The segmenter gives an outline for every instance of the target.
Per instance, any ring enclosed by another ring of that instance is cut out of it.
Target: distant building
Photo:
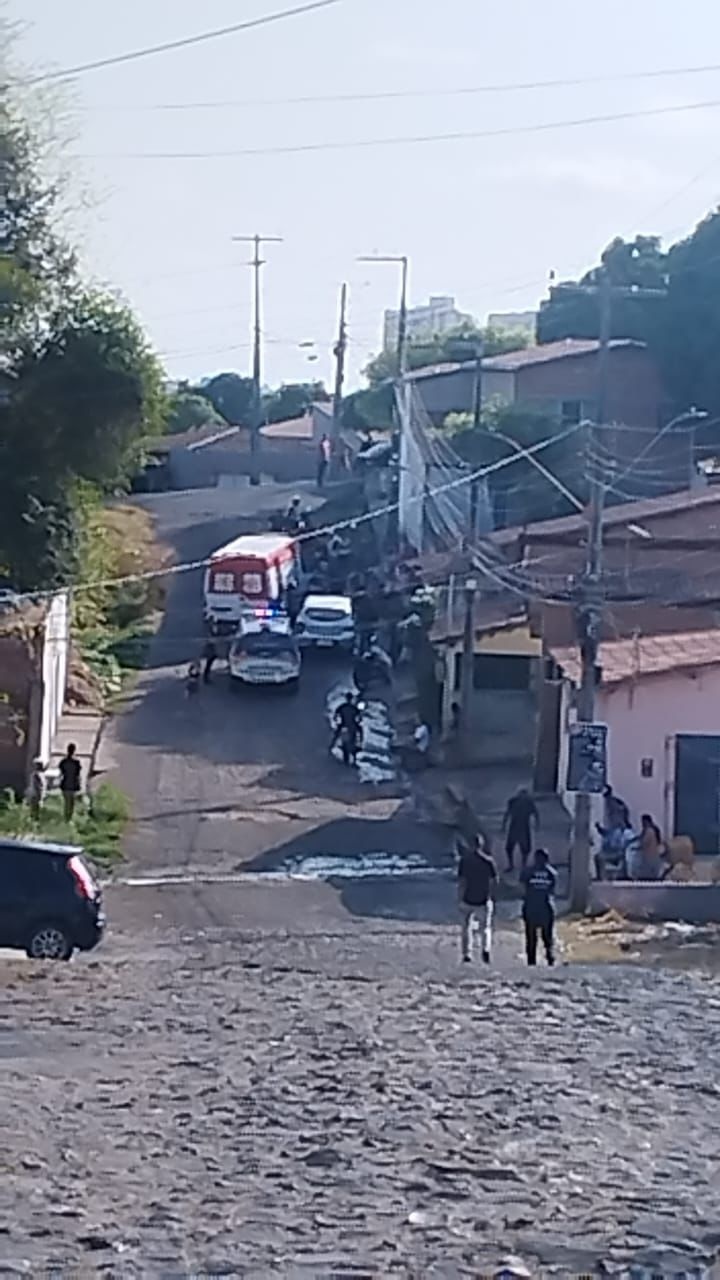
[[[465,324],[474,324],[473,316],[457,311],[454,296],[431,296],[427,304],[407,310],[407,332],[408,340],[418,342],[445,334]],[[386,310],[384,314],[384,324],[383,345],[385,350],[393,349],[397,345],[399,314],[397,310]]]
[[[521,332],[525,334],[529,342],[535,342],[537,314],[535,311],[489,313],[487,320],[487,324],[489,328],[502,333],[512,333]]]

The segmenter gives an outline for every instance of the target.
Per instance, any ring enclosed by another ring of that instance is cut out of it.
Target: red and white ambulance
[[[282,534],[264,533],[240,536],[213,552],[206,567],[204,582],[204,620],[214,634],[235,632],[242,617],[257,611],[264,613],[270,608],[282,609],[287,587],[292,582],[299,585],[303,576],[299,544],[295,538]]]

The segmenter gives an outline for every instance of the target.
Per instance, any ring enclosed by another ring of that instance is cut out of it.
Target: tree
[[[284,384],[273,390],[269,390],[264,393],[262,402],[264,419],[268,422],[277,422],[303,416],[314,402],[329,402],[330,398],[322,381]]]
[[[225,421],[230,425],[250,425],[253,404],[254,386],[252,378],[242,376],[234,372],[223,372],[201,382],[199,389]]]
[[[145,436],[162,431],[166,409],[161,369],[132,313],[111,297],[83,286],[73,250],[56,231],[59,220],[57,187],[43,179],[38,146],[16,103],[6,94],[0,107],[0,159],[4,168],[0,286],[2,293],[0,432],[0,560],[17,588],[32,589],[71,581],[76,568],[82,512],[78,496],[83,481],[105,491],[128,480]]]
[[[474,359],[481,344],[484,354],[490,356],[509,351],[522,349],[527,346],[527,335],[521,331],[513,332],[496,330],[489,327],[483,329],[467,324],[454,330],[427,341],[407,343],[407,368],[413,370],[444,362],[459,362]],[[397,377],[397,350],[386,350],[371,359],[364,371],[371,388],[377,387],[390,379]]]
[[[600,282],[602,268],[606,269],[611,284],[627,288],[664,289],[669,258],[661,248],[660,237],[638,235],[632,243],[616,237],[601,254],[601,265],[586,272],[579,281],[568,281],[551,287],[549,299],[541,303],[537,324],[538,341],[543,343],[570,338],[598,338],[600,324],[600,307],[597,295],[581,292],[576,286],[595,286]],[[614,298],[611,314],[611,336],[617,338],[629,338],[649,342],[657,341],[664,314],[662,301],[656,298],[624,296]]]
[[[497,525],[519,524],[571,514],[576,508],[529,458],[518,458],[516,446],[526,449],[558,434],[558,421],[551,414],[511,405],[491,404],[484,409],[479,427],[475,428],[471,414],[450,414],[444,423],[445,429],[452,434],[452,444],[460,456],[475,470],[513,457],[518,459],[512,465],[489,472],[487,479]],[[581,501],[587,501],[588,496],[581,453],[582,445],[577,436],[557,440],[539,453],[538,460]]]
[[[666,319],[656,344],[666,382],[676,412],[682,412],[693,406],[707,412],[712,420],[720,416],[720,368],[717,363],[720,346],[720,210],[705,217],[690,236],[672,246],[667,256],[668,288]],[[702,444],[718,443],[718,427],[709,423],[702,431]]]
[[[206,424],[217,425],[219,430],[227,426],[226,420],[220,415],[212,403],[205,395],[196,391],[180,389],[170,398],[167,428],[172,435],[200,428]]]

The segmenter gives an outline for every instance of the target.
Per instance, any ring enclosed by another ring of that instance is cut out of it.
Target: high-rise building
[[[427,304],[407,309],[407,336],[409,342],[419,342],[443,335],[465,324],[474,324],[472,316],[460,312],[456,309],[454,296],[431,296]],[[399,312],[395,310],[386,310],[384,314],[384,325],[383,344],[385,350],[391,350],[397,345]]]

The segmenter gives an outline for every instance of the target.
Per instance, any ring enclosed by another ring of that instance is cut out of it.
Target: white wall
[[[46,616],[42,655],[42,677],[43,699],[42,705],[39,754],[45,765],[49,762],[58,722],[63,709],[67,682],[68,658],[70,638],[70,608],[68,594],[60,591],[52,597]]]

